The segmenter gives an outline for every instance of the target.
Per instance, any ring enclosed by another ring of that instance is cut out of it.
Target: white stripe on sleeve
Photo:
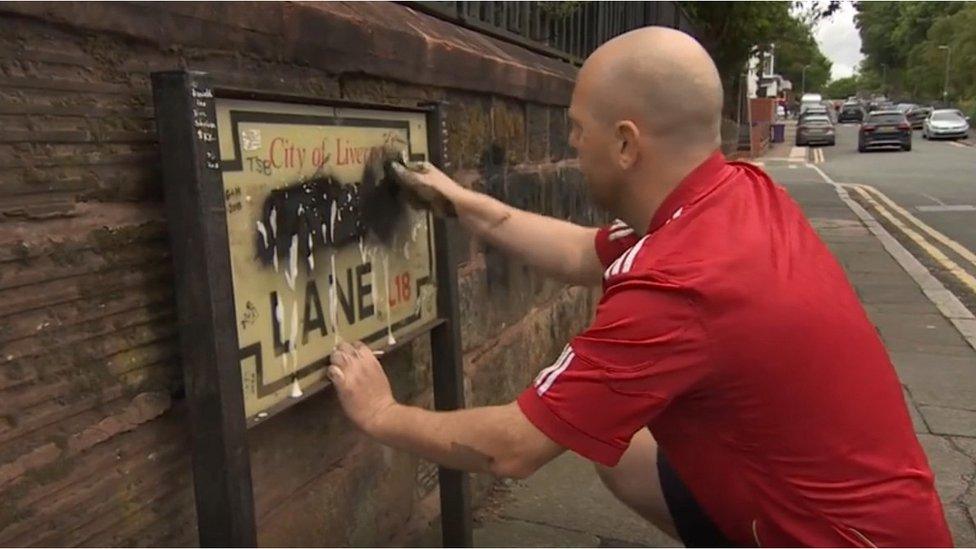
[[[629,235],[634,234],[634,230],[628,227],[623,227],[625,228],[614,229],[610,232],[608,236],[608,240],[613,241],[624,237]]]
[[[535,386],[538,387],[545,376],[556,369],[558,369],[562,362],[571,351],[570,345],[566,345],[556,361],[551,365],[543,369],[537,376],[534,382]]]
[[[537,389],[537,394],[541,396],[551,387],[556,378],[569,367],[575,357],[575,353],[570,350],[570,352],[564,359],[558,369],[554,370],[542,384]]]
[[[623,273],[629,272],[635,259],[642,247],[647,238],[646,234],[633,248],[631,252],[627,256],[623,263],[622,270]]]

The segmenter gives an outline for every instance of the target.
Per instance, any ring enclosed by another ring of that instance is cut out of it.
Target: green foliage
[[[824,97],[834,99],[844,99],[856,95],[860,89],[860,80],[857,74],[848,77],[842,78],[832,81],[824,87],[822,93]]]
[[[791,19],[785,23],[782,35],[775,40],[775,72],[783,76],[792,82],[795,93],[812,92],[817,92],[822,90],[829,80],[832,63],[822,54],[812,33],[810,26],[797,19]],[[804,79],[804,66],[807,66]],[[805,81],[805,90],[802,89]]]
[[[838,9],[839,2],[819,2],[804,5],[806,10],[798,15],[791,14],[791,7],[798,5],[788,1],[752,2],[725,2],[687,1],[680,4],[695,24],[705,46],[713,57],[725,86],[727,108],[735,106],[734,98],[740,78],[750,57],[760,51],[774,50],[776,58],[775,72],[782,75],[793,83],[795,91],[799,92],[802,80],[803,66],[809,65],[806,71],[806,91],[817,91],[829,80],[831,64],[820,51],[811,31],[814,22]]]
[[[951,49],[950,64],[949,100],[964,108],[968,105],[976,105],[976,4],[961,2],[938,2],[910,1],[906,2],[857,2],[855,21],[860,33],[865,60],[862,64],[862,87],[874,84],[886,73],[886,87],[890,96],[926,102],[941,100],[944,83],[947,51],[938,47],[945,44]]]
[[[711,54],[725,82],[741,73],[749,57],[760,49],[768,47],[792,21],[789,11],[791,2],[784,1],[762,2],[724,2],[690,1],[680,3],[686,12],[695,23],[706,47]]]

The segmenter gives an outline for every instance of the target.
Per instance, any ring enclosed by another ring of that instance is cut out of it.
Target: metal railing
[[[402,3],[429,14],[552,57],[579,64],[601,44],[618,35],[636,28],[651,25],[672,27],[694,35],[694,29],[689,18],[675,1],[652,2],[566,1],[559,2],[475,1],[416,1]]]

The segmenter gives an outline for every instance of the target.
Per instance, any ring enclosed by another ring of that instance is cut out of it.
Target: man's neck
[[[677,188],[684,178],[709,157],[711,153],[698,154],[675,155],[666,160],[645,162],[645,168],[634,173],[631,179],[623,185],[624,192],[614,214],[629,225],[638,234],[642,235],[646,233],[653,217],[668,196]]]

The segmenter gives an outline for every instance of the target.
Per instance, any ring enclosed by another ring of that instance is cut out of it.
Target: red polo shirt
[[[528,419],[551,439],[594,461],[614,466],[638,429],[648,426],[677,472],[707,514],[728,538],[739,543],[781,546],[905,545],[910,546],[952,545],[927,459],[914,433],[898,379],[884,347],[837,261],[818,237],[795,202],[759,168],[726,160],[717,152],[686,177],[656,211],[645,236],[638,239],[620,222],[598,232],[596,250],[605,266],[604,293],[591,327],[572,340],[556,362],[544,370],[517,401]]]

